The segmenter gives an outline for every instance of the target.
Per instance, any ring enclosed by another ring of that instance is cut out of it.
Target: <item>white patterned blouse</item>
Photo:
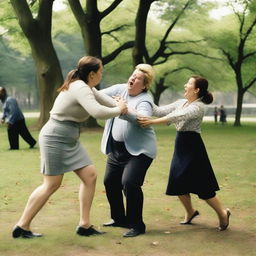
[[[153,115],[157,117],[161,117],[165,116],[168,120],[168,124],[174,124],[176,128],[177,131],[193,131],[199,133],[201,133],[201,125],[205,111],[205,104],[199,99],[196,100],[191,103],[190,103],[185,99],[180,99],[182,100],[177,100],[176,102],[166,105],[158,107],[157,105],[154,105],[153,110]]]

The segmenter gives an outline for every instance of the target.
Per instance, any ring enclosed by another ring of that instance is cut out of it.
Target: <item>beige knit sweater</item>
[[[109,107],[105,105],[101,105],[105,102],[98,99],[96,99],[91,88],[87,84],[80,80],[78,80],[71,83],[68,90],[60,92],[55,101],[53,107],[50,112],[50,117],[57,120],[62,121],[66,120],[78,122],[83,122],[91,116],[97,119],[108,119],[120,115],[121,111],[119,107]]]

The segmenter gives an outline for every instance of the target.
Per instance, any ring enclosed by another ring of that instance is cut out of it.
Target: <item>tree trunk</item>
[[[36,69],[37,84],[39,91],[40,115],[37,126],[42,127],[49,117],[49,112],[51,109],[56,96],[57,95],[56,90],[63,82],[63,77],[59,61],[52,43],[51,34],[51,28],[52,8],[53,0],[39,2],[38,14],[36,18],[33,18],[32,13],[26,1],[27,0],[11,0],[11,3],[19,21],[20,26],[28,40],[32,50],[32,55],[35,63]]]
[[[138,11],[136,16],[135,25],[136,29],[135,34],[135,44],[133,50],[133,63],[134,67],[139,64],[144,62],[144,60],[143,59],[146,53],[146,41],[145,43],[146,37],[146,30],[147,18],[149,10],[151,5],[154,0],[140,0]]]
[[[158,105],[160,100],[161,95],[167,88],[168,87],[164,86],[164,78],[161,78],[160,81],[155,83],[155,90],[153,93],[151,90],[152,96],[153,94],[153,99],[155,104]]]
[[[40,115],[38,123],[38,127],[42,127],[49,118],[49,113],[52,107],[54,101],[57,95],[57,88],[60,87],[63,82],[63,78],[61,68],[54,48],[52,44],[51,38],[42,38],[39,32],[36,37],[28,38],[32,49],[32,54],[35,62],[37,73],[37,82],[39,91]]]
[[[236,108],[235,119],[234,126],[241,126],[240,119],[241,119],[242,109],[243,98],[244,94],[243,90],[239,89],[238,88],[237,95],[237,104]]]
[[[86,51],[86,52],[88,55],[97,57],[101,59],[102,57],[102,42],[101,35],[100,24],[98,20],[97,16],[94,18],[84,23],[84,26],[81,28],[82,32],[83,40]]]
[[[81,29],[83,38],[84,46],[88,55],[97,57],[101,59],[102,59],[102,42],[100,25],[100,21],[99,16],[95,13],[91,12],[93,13],[88,13],[89,18],[84,22],[84,26],[81,26]],[[82,125],[83,127],[90,128],[100,127],[100,125],[98,124],[96,119],[90,116]]]
[[[102,59],[102,42],[100,24],[100,14],[97,8],[97,2],[91,1],[86,1],[86,11],[83,10],[81,6],[80,1],[69,0],[70,7],[80,27],[82,35],[85,51],[87,55],[93,56]],[[96,118],[91,117],[81,125],[88,128],[99,127]]]
[[[68,0],[72,11],[80,27],[83,39],[86,54],[97,57],[102,59],[102,36],[100,24],[101,20],[113,11],[119,4],[123,0],[113,0],[112,4],[108,8],[103,11],[99,12],[97,5],[97,1],[93,0],[86,0],[85,8],[83,9],[79,0]],[[85,127],[99,127],[97,122],[92,116],[82,125]],[[129,47],[125,47],[124,49],[131,48]]]

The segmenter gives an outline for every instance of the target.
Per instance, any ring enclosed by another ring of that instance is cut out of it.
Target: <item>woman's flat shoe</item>
[[[85,228],[80,226],[78,226],[76,230],[76,233],[81,236],[85,236],[100,235],[104,234],[105,232],[98,231],[91,226],[89,228]]]
[[[183,225],[190,224],[191,224],[191,222],[195,217],[199,215],[199,211],[198,213],[197,209],[189,219],[188,221],[183,221],[179,223]]]
[[[18,237],[27,238],[31,238],[42,237],[42,234],[34,233],[31,231],[22,229],[21,227],[17,226],[15,226],[12,232],[12,237],[15,238],[20,238]]]
[[[226,211],[227,215],[227,221],[226,225],[220,225],[218,228],[219,231],[223,231],[226,230],[229,225],[229,218],[231,214],[230,208],[229,210],[227,207]]]

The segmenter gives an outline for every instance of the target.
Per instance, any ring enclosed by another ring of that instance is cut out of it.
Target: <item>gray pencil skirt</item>
[[[79,130],[79,123],[71,121],[58,121],[51,118],[48,121],[41,130],[39,136],[39,142],[41,162],[41,172],[45,175],[52,175],[54,176],[63,174],[70,171],[73,171],[92,164],[92,162],[89,157],[86,151],[80,143],[79,140],[80,133]]]

